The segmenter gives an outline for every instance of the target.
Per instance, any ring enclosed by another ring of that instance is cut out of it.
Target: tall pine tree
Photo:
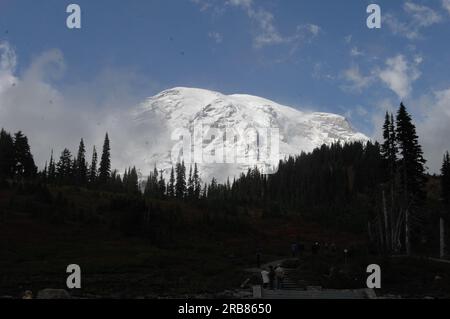
[[[201,187],[201,180],[200,180],[198,168],[197,163],[195,163],[194,170],[193,178],[194,188],[194,197],[195,199],[199,199],[200,197],[202,185]]]
[[[106,184],[110,178],[111,170],[110,148],[110,143],[109,139],[108,134],[106,134],[103,146],[103,149],[100,163],[98,181],[102,184]]]
[[[175,190],[176,194],[175,194],[178,199],[182,199],[185,197],[186,191],[186,169],[183,161],[182,163],[178,163],[176,166],[176,181]]]
[[[87,181],[87,174],[88,174],[87,170],[88,170],[87,166],[85,153],[86,153],[83,139],[81,139],[79,146],[79,147],[76,160],[76,169],[75,174],[76,180],[79,185],[85,185]]]
[[[191,164],[189,171],[188,181],[187,188],[187,196],[189,200],[192,200],[194,198],[195,190],[194,180],[193,175],[192,166]]]
[[[160,198],[164,198],[166,194],[166,185],[164,177],[164,170],[161,170],[160,173],[160,178],[158,184],[159,192],[159,196]]]
[[[62,152],[59,160],[56,166],[56,172],[58,181],[63,184],[67,184],[71,182],[73,165],[71,152],[66,148]]]
[[[0,133],[0,179],[12,178],[14,174],[15,168],[15,164],[14,141],[11,135],[2,129]]]
[[[423,157],[423,152],[417,136],[416,129],[411,117],[402,102],[397,114],[396,137],[401,156],[399,164],[400,179],[401,183],[402,203],[403,209],[405,213],[405,243],[407,255],[411,254],[411,241],[418,238],[423,228],[421,224],[420,207],[425,199],[425,184],[426,180],[425,175],[425,165],[426,161]]]
[[[389,180],[393,179],[395,174],[397,161],[397,155],[398,151],[397,144],[395,128],[395,124],[394,120],[393,115],[386,112],[385,121],[383,128],[383,135],[384,141],[381,147],[381,153],[383,157],[385,162],[386,174]]]
[[[14,151],[15,171],[15,175],[20,178],[27,178],[34,177],[37,172],[37,168],[35,165],[33,157],[31,153],[30,146],[29,146],[27,137],[20,131],[15,134],[14,139]]]
[[[54,182],[56,179],[56,164],[54,160],[53,153],[53,148],[51,151],[51,155],[49,163],[48,170],[47,178],[50,183]]]
[[[175,182],[174,169],[172,166],[171,170],[170,177],[167,189],[168,196],[173,198],[174,196],[175,198]]]
[[[95,147],[94,145],[93,150],[91,164],[89,170],[89,181],[92,185],[93,184],[96,182],[97,178],[97,163],[98,157],[97,152]]]
[[[444,156],[444,158],[441,171],[442,175],[441,180],[442,198],[448,217],[450,214],[450,155],[448,151]]]
[[[397,122],[396,137],[401,156],[400,163],[401,177],[404,195],[407,202],[413,205],[419,204],[425,197],[425,193],[424,188],[426,179],[425,178],[425,165],[426,161],[423,156],[422,148],[418,141],[418,137],[416,132],[416,128],[412,121],[412,119],[402,102],[397,115]]]

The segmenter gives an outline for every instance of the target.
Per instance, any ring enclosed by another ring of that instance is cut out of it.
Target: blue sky
[[[418,120],[419,131],[425,135],[424,142],[434,157],[432,167],[436,166],[438,156],[446,147],[446,131],[432,131],[446,126],[440,114],[448,115],[450,91],[450,0],[376,1],[382,9],[382,29],[368,30],[366,6],[375,1],[353,0],[323,0],[317,1],[295,0],[155,0],[151,1],[137,0],[44,0],[40,1],[0,0],[0,50],[9,50],[15,62],[3,63],[0,79],[14,78],[24,81],[36,72],[40,81],[63,101],[74,100],[85,102],[87,113],[106,106],[110,100],[117,102],[111,91],[119,95],[123,108],[128,108],[143,98],[175,86],[201,87],[227,93],[247,93],[265,97],[280,103],[300,108],[337,113],[347,116],[356,128],[370,136],[376,136],[385,109],[395,109],[401,100],[405,101]],[[82,30],[69,30],[66,26],[66,6],[71,3],[79,4],[82,11]],[[428,141],[427,135],[443,135],[440,142]]]

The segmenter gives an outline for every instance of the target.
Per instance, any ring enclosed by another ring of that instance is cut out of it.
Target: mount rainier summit
[[[259,135],[253,141],[248,137],[244,143],[236,138],[225,137],[229,131],[240,131],[264,128],[276,128],[277,147],[279,159],[283,159],[291,155],[297,155],[303,152],[309,152],[318,147],[336,142],[369,141],[368,137],[355,131],[344,117],[335,114],[301,111],[260,97],[242,94],[226,95],[217,92],[201,89],[180,87],[167,90],[147,99],[133,111],[133,127],[138,130],[140,138],[134,146],[133,155],[145,175],[156,167],[167,175],[176,159],[184,159],[188,170],[191,163],[197,162],[203,181],[207,181],[214,177],[219,181],[235,177],[255,166],[260,167],[261,143]],[[196,131],[199,123],[214,130],[198,137]],[[242,160],[228,162],[230,149]],[[220,158],[224,156],[224,161],[211,162],[211,158]],[[185,147],[179,152],[181,143]],[[210,159],[205,161],[206,156]]]

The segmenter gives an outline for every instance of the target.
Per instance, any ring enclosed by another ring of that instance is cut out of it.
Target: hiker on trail
[[[275,269],[276,278],[277,282],[277,289],[282,289],[283,283],[285,276],[285,272],[281,265],[278,265]]]
[[[261,271],[262,280],[263,284],[263,288],[266,289],[267,289],[268,286],[270,281],[269,278],[269,272],[265,269]]]
[[[269,274],[269,278],[270,288],[272,290],[274,290],[274,286],[275,276],[276,276],[275,271],[273,266],[270,266]]]

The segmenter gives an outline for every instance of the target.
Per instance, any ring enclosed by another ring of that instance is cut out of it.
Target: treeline
[[[157,167],[155,167],[153,173],[150,173],[145,184],[144,195],[147,197],[160,199],[171,198],[175,198],[181,200],[198,200],[207,195],[206,192],[202,187],[197,164],[193,167],[191,164],[189,171],[189,176],[186,175],[186,167],[184,162],[181,163],[177,163],[176,166],[171,168],[169,180],[166,184],[164,176],[164,170],[158,171]]]
[[[75,156],[67,147],[62,151],[57,162],[54,158],[53,151],[51,153],[50,159],[45,165],[44,169],[40,172],[38,176],[40,180],[47,184],[84,187],[96,190],[115,192],[122,192],[126,193],[139,194],[139,184],[137,171],[135,167],[127,169],[121,176],[116,169],[112,169],[111,162],[111,153],[110,140],[108,134],[106,134],[103,145],[101,156],[99,158],[96,147],[93,145],[92,156],[90,162],[87,161],[85,144],[82,138]]]
[[[0,180],[12,179],[16,179],[20,180],[25,179],[31,179],[35,177],[37,173],[37,169],[30,148],[27,137],[20,131],[14,134],[14,136],[2,129],[1,128],[0,135]]]
[[[98,164],[98,156],[95,145],[93,149],[90,166],[86,159],[86,149],[82,138],[75,156],[73,156],[71,151],[67,148],[62,151],[57,161],[54,158],[53,150],[51,153],[49,162],[46,162],[44,169],[40,174],[40,178],[45,182],[51,184],[85,186],[99,186],[103,187],[115,185],[116,171],[111,172],[110,145],[108,134],[106,134],[104,141],[102,155]]]
[[[52,151],[49,161],[41,172],[37,172],[26,136],[19,132],[13,136],[2,130],[0,136],[0,179],[16,181],[28,180],[55,186],[74,186],[95,190],[132,195],[126,198],[126,202],[149,199],[177,204],[186,203],[206,212],[224,212],[231,217],[257,209],[267,218],[293,215],[316,221],[327,228],[368,234],[370,241],[386,252],[404,251],[408,253],[426,237],[431,237],[440,232],[434,228],[436,206],[439,217],[447,221],[450,214],[450,157],[447,151],[444,157],[438,205],[430,205],[427,187],[426,163],[413,120],[402,103],[396,115],[387,113],[383,129],[383,143],[374,142],[324,145],[308,154],[304,153],[281,160],[277,173],[270,175],[261,174],[257,168],[251,169],[235,180],[220,184],[214,178],[210,183],[202,184],[197,164],[186,167],[185,163],[177,163],[168,174],[155,168],[141,185],[136,167],[128,168],[122,175],[111,168],[110,139],[106,134],[100,159],[94,146],[91,161],[87,162],[84,140],[81,140],[75,156],[66,147],[55,161]],[[135,220],[142,220],[143,215]]]
[[[235,181],[219,185],[213,181],[208,187],[208,200],[220,203],[232,203],[245,207],[259,207],[267,215],[298,214],[317,221],[323,225],[335,228],[367,233],[371,242],[384,252],[396,252],[403,251],[410,254],[413,246],[418,246],[423,242],[439,233],[436,223],[436,205],[431,205],[427,195],[427,175],[423,153],[412,118],[402,102],[396,115],[387,113],[383,130],[383,145],[376,142],[325,145],[309,154],[303,153],[280,162],[278,172],[270,176],[263,175],[256,169],[250,170]],[[450,214],[450,161],[448,151],[443,160],[440,197],[442,201],[437,205],[438,215],[447,222]]]

